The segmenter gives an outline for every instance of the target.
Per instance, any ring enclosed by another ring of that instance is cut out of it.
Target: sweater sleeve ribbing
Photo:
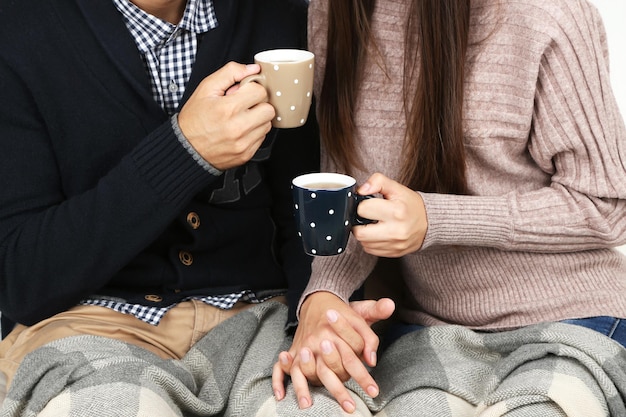
[[[494,247],[507,250],[522,250],[542,252],[563,252],[614,246],[626,243],[626,130],[610,85],[606,39],[603,25],[596,9],[585,1],[561,2],[561,9],[546,18],[545,29],[550,38],[545,44],[539,63],[528,149],[533,161],[549,176],[549,183],[538,189],[513,191],[502,196],[447,196],[424,194],[429,220],[429,229],[424,248],[449,244]]]
[[[374,268],[377,258],[365,253],[354,237],[350,237],[346,250],[341,256],[315,257],[312,264],[312,274],[307,287],[302,295],[299,305],[310,294],[317,291],[330,291],[347,302],[354,291],[359,288],[369,274]],[[308,25],[309,49],[316,54],[316,65],[314,90],[316,95],[320,93],[326,61],[325,57],[326,53],[327,27],[326,15],[328,11],[328,0],[312,0],[309,7],[309,20]],[[332,172],[336,169],[322,147],[321,152],[323,170]]]

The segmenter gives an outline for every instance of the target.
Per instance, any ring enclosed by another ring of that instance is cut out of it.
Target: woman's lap
[[[618,318],[607,316],[599,316],[595,317],[563,320],[563,323],[578,325],[584,327],[594,330],[616,341],[626,348],[626,319]]]
[[[585,327],[598,332],[616,341],[626,348],[626,319],[607,316],[594,317],[562,320],[561,323],[571,324]],[[400,323],[395,323],[390,325],[381,340],[381,346],[383,350],[400,337],[406,334],[424,329],[426,326],[416,324]]]

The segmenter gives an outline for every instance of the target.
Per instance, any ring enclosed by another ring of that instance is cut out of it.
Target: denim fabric
[[[626,347],[626,319],[607,316],[600,316],[596,317],[563,320],[562,322],[581,326],[597,331],[621,344],[621,345]]]
[[[578,325],[597,331],[621,344],[622,346],[626,347],[626,319],[607,316],[594,317],[575,319],[569,319],[561,321],[563,323]],[[425,326],[415,324],[399,323],[393,323],[387,330],[381,340],[381,352],[397,339],[405,334],[423,329]]]

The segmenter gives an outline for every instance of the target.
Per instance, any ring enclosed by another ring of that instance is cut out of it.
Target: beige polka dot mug
[[[257,53],[254,58],[255,63],[261,65],[261,73],[244,78],[241,83],[242,85],[252,81],[256,82],[265,87],[268,93],[269,103],[275,108],[276,116],[272,123],[275,128],[292,128],[302,126],[306,122],[311,104],[313,83],[314,63],[314,54],[306,50],[294,49],[275,49]]]

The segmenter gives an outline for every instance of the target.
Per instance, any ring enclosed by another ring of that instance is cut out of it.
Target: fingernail
[[[304,349],[301,353],[301,361],[304,363],[308,363],[311,359],[310,352],[306,349]]]
[[[372,366],[375,366],[377,362],[377,353],[374,351],[370,354]]]
[[[373,398],[377,396],[378,396],[379,392],[378,388],[376,386],[372,385],[370,385],[367,389],[368,395]]]
[[[285,354],[281,354],[279,355],[279,359],[281,363],[281,364],[286,365],[290,362],[289,361]]]
[[[305,397],[301,397],[299,400],[299,407],[302,408],[308,408],[310,405],[309,400]]]
[[[337,311],[333,310],[328,310],[326,314],[329,321],[333,323],[337,322],[338,318],[338,314]]]
[[[369,183],[365,182],[359,189],[359,194],[367,194],[368,190],[369,192],[370,187]]]
[[[324,340],[321,344],[322,352],[325,354],[330,354],[332,351],[332,345],[329,340]]]
[[[280,391],[279,390],[275,390],[274,393],[275,398],[279,401],[282,400],[282,396]]]
[[[342,404],[343,407],[345,411],[349,413],[353,413],[355,410],[355,406],[352,402],[348,401],[344,401]]]

